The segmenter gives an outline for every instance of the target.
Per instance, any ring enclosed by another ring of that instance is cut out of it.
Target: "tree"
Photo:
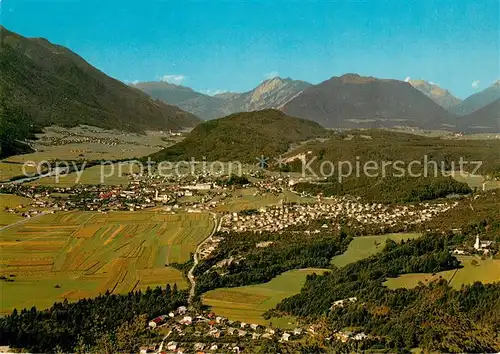
[[[10,104],[7,100],[7,95],[4,91],[0,91],[0,157],[4,157],[23,152],[31,151],[31,149],[25,142],[25,140],[32,137],[32,128],[30,116],[18,108]]]

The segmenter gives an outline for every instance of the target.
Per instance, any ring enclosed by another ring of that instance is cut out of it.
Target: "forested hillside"
[[[497,352],[500,348],[498,333],[500,322],[500,308],[497,304],[500,293],[500,284],[483,285],[479,283],[464,287],[458,291],[451,289],[445,281],[410,289],[390,290],[382,285],[386,278],[408,273],[431,273],[459,267],[459,263],[450,253],[447,248],[453,244],[452,238],[434,235],[428,235],[423,238],[404,242],[399,245],[392,241],[388,241],[382,253],[321,275],[314,275],[309,277],[301,293],[285,300],[277,306],[277,313],[295,315],[310,319],[323,319],[336,328],[356,328],[378,338],[377,345],[393,350],[420,348],[427,351],[448,352]],[[346,306],[332,306],[334,301],[348,298],[355,296],[358,300]],[[368,346],[374,343],[366,342]]]
[[[15,348],[22,348],[31,352],[76,352],[84,353],[92,351],[102,353],[131,352],[138,352],[141,343],[151,341],[152,334],[146,328],[146,320],[161,315],[165,314],[179,306],[187,304],[187,291],[178,291],[176,285],[172,288],[168,284],[165,289],[158,287],[154,289],[148,289],[144,293],[140,291],[132,292],[127,295],[106,294],[92,299],[84,299],[74,303],[63,302],[54,304],[50,309],[39,310],[34,307],[30,309],[16,310],[9,316],[0,319],[0,345],[9,345]]]
[[[153,159],[159,161],[163,160],[174,161],[189,161],[194,158],[200,161],[204,158],[208,161],[237,161],[255,164],[256,158],[261,156],[276,157],[287,152],[292,143],[326,135],[327,131],[318,124],[307,120],[290,117],[277,110],[264,110],[245,113],[238,113],[222,118],[202,123],[198,126],[181,142],[152,155]]]
[[[42,126],[56,125],[71,127],[81,124],[91,125],[104,128],[141,132],[147,129],[180,129],[194,126],[200,121],[197,117],[178,108],[150,98],[140,90],[132,88],[96,69],[75,53],[64,47],[53,44],[43,38],[25,38],[0,26],[0,93],[9,97],[8,103],[15,109],[22,109],[30,118],[32,123]]]

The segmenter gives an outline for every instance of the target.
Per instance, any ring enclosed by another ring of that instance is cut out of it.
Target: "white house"
[[[187,308],[185,306],[182,306],[178,307],[177,311],[179,315],[183,315],[187,312]]]
[[[174,341],[167,343],[167,345],[166,349],[169,351],[175,351],[177,348],[177,342],[172,342]]]
[[[285,332],[286,333],[283,333],[281,340],[284,341],[288,341],[291,335],[290,334]]]

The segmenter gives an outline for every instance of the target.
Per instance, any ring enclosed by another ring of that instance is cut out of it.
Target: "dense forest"
[[[75,303],[63,302],[54,304],[51,308],[44,310],[39,310],[34,307],[30,309],[14,310],[12,314],[0,320],[0,345],[8,345],[14,348],[22,348],[31,352],[86,352],[109,353],[138,351],[142,336],[146,338],[150,335],[146,328],[146,321],[150,318],[165,314],[179,306],[187,304],[187,291],[179,291],[176,286],[167,285],[164,289],[157,287],[153,289],[148,289],[144,292],[138,291],[123,295],[117,295],[108,293],[91,299],[83,299]]]
[[[203,159],[207,161],[237,161],[244,163],[255,164],[258,157],[263,156],[270,158],[276,157],[287,152],[292,143],[327,135],[327,131],[318,124],[311,121],[290,117],[277,110],[270,109],[261,111],[238,113],[222,118],[205,122],[199,125],[181,142],[152,155],[152,159],[158,161],[164,160],[173,161],[190,161],[193,157],[199,161]]]
[[[458,194],[468,194],[473,191],[464,183],[459,182],[449,177],[430,177],[424,178],[402,177],[394,177],[390,176],[378,178],[363,177],[352,177],[348,178],[340,183],[337,180],[331,179],[323,183],[309,183],[307,182],[295,184],[294,188],[297,192],[309,194],[313,196],[321,194],[325,197],[350,195],[354,196],[358,196],[368,201],[386,203],[410,203],[443,198],[449,195]]]
[[[433,283],[429,286],[422,285],[414,289],[391,290],[382,285],[387,278],[409,273],[429,273],[458,268],[461,264],[449,253],[449,247],[455,242],[453,236],[441,236],[430,234],[419,239],[411,240],[399,244],[389,240],[381,253],[325,274],[309,276],[300,294],[286,299],[268,314],[291,314],[316,321],[324,319],[332,329],[354,328],[381,339],[376,345],[396,350],[403,348],[409,349],[418,347],[427,350],[442,352],[495,352],[499,350],[500,308],[497,301],[500,296],[500,283],[489,285],[476,284],[464,287],[458,291],[451,289],[446,282]],[[357,301],[344,306],[332,306],[334,301],[356,296]]]
[[[31,152],[33,151],[27,143],[26,145],[26,140],[35,138],[34,133],[38,130],[32,126],[29,115],[22,111],[22,110],[7,103],[7,95],[0,88],[0,158],[4,158],[12,155]]]
[[[339,162],[350,162],[355,172],[357,162],[362,175],[365,162],[376,161],[381,170],[383,162],[394,162],[402,161],[405,165],[395,164],[397,174],[402,166],[406,170],[410,169],[415,173],[419,173],[419,168],[427,168],[429,177],[435,177],[435,170],[439,171],[438,177],[442,171],[461,171],[460,162],[463,162],[462,170],[473,172],[477,165],[475,161],[481,161],[481,166],[475,173],[500,177],[500,140],[462,140],[433,137],[426,137],[413,134],[403,133],[381,130],[354,130],[335,134],[324,141],[311,141],[288,153],[286,157],[290,158],[305,155],[307,162],[313,171],[319,174],[321,163],[326,162],[332,162],[336,168]],[[301,171],[302,163],[296,161],[288,167],[294,171]],[[419,161],[421,165],[416,163],[409,165],[412,161]]]
[[[329,268],[331,258],[345,251],[351,240],[345,232],[335,233],[322,233],[311,236],[303,232],[261,233],[246,232],[240,233],[219,234],[226,239],[211,256],[199,264],[195,271],[197,277],[196,288],[197,294],[221,287],[234,287],[261,283],[269,281],[274,277],[288,270],[304,268]]]

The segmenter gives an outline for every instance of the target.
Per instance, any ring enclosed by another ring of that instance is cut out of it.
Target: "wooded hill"
[[[201,162],[204,157],[208,161],[237,161],[255,164],[257,157],[264,156],[272,158],[287,152],[291,143],[327,135],[327,131],[318,124],[307,120],[290,117],[277,110],[264,110],[260,111],[233,114],[227,117],[205,122],[199,125],[181,142],[152,155],[152,159],[158,161],[190,161],[192,157]]]

